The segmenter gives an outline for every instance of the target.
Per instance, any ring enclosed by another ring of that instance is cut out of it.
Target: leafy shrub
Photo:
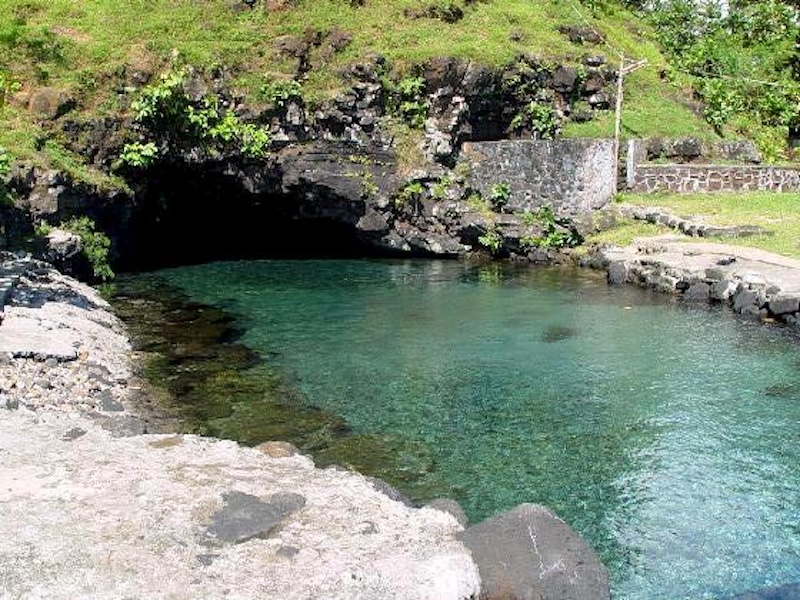
[[[732,119],[735,114],[743,109],[743,104],[737,90],[728,82],[718,79],[709,79],[701,81],[699,93],[705,102],[703,113],[707,121],[718,131]]]
[[[11,169],[12,157],[5,147],[0,146],[0,206],[11,204],[11,197],[3,180],[9,175]]]
[[[248,123],[239,125],[238,134],[240,144],[240,148],[243,154],[252,158],[261,158],[267,155],[272,141],[272,137],[269,131],[263,127]]]
[[[0,181],[10,173],[12,159],[11,155],[5,147],[0,146]]]
[[[153,164],[158,157],[158,147],[152,142],[148,142],[143,144],[139,142],[134,142],[125,145],[120,156],[122,163],[134,168],[145,168]]]
[[[538,236],[524,236],[519,240],[522,246],[527,247],[548,248],[553,249],[577,246],[583,242],[581,235],[565,221],[557,218],[551,206],[547,205],[538,208],[534,213],[526,212],[522,218],[523,223],[530,226],[539,225],[542,230],[542,234]]]
[[[424,193],[425,189],[424,185],[418,181],[413,181],[411,182],[407,182],[398,192],[395,197],[395,202],[398,206],[402,206],[413,203],[418,202]]]
[[[181,70],[174,70],[162,74],[159,83],[146,87],[139,98],[132,102],[131,107],[136,122],[147,125],[162,123],[166,121],[179,124],[188,117],[187,112],[189,105],[189,99],[184,89],[184,83],[187,71]]]
[[[523,110],[514,116],[509,127],[510,132],[515,133],[520,133],[526,131],[530,132],[535,139],[552,139],[556,134],[560,125],[559,120],[553,107],[548,103],[536,101],[532,101],[525,106]]]
[[[103,281],[110,281],[115,275],[109,263],[109,254],[111,242],[107,235],[97,230],[95,222],[87,216],[74,217],[66,221],[59,223],[58,228],[74,233],[81,239],[82,247],[82,252],[88,261],[95,277]],[[37,235],[47,235],[53,228],[43,223],[37,229]]]
[[[479,236],[478,241],[480,245],[487,249],[493,254],[498,254],[502,247],[503,243],[503,238],[501,232],[497,230],[497,227],[486,231],[485,235]]]
[[[676,73],[683,73],[705,104],[704,117],[721,134],[729,130],[752,137],[772,137],[771,133],[759,131],[780,127],[787,129],[800,121],[800,86],[797,79],[800,69],[800,56],[797,51],[796,40],[800,38],[800,23],[795,2],[768,0],[762,2],[732,1],[727,12],[723,13],[717,3],[700,3],[690,0],[662,0],[652,3],[644,3],[661,43],[670,55]],[[773,146],[772,150],[784,151],[786,140],[781,144]]]
[[[431,189],[431,197],[435,200],[439,201],[445,199],[448,191],[453,183],[453,179],[448,175],[442,175],[434,184]]]
[[[281,108],[285,107],[291,100],[302,100],[302,86],[298,81],[294,80],[279,79],[277,80],[271,80],[260,87],[259,94],[260,98],[276,107]]]
[[[424,99],[425,81],[423,77],[408,76],[402,79],[395,84],[389,84],[391,95],[389,106],[397,114],[412,128],[419,129],[423,127],[430,108],[430,103]]]
[[[507,204],[510,199],[511,189],[509,183],[497,183],[492,186],[490,191],[489,200],[494,210],[499,211]]]
[[[265,156],[268,152],[272,139],[268,129],[251,123],[244,124],[233,112],[221,109],[217,96],[208,96],[193,104],[183,88],[187,74],[185,70],[174,70],[162,75],[159,82],[144,89],[140,97],[132,103],[131,108],[136,122],[156,135],[165,134],[194,143],[203,142],[220,149],[235,146],[246,156],[257,158]],[[121,157],[123,162],[132,166],[149,166],[157,157],[156,146],[152,141],[144,144],[130,144],[126,146]]]
[[[416,77],[410,76],[402,79],[397,83],[396,88],[402,98],[417,98],[424,92],[425,86],[425,81],[423,77]]]

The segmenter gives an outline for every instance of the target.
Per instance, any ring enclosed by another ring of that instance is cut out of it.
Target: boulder
[[[28,109],[33,112],[47,119],[55,119],[67,113],[75,107],[75,100],[65,91],[50,87],[45,87],[37,90],[31,94],[28,104]]]
[[[575,90],[577,79],[577,73],[575,69],[571,67],[562,65],[555,69],[552,76],[552,84],[555,91],[567,94]]]
[[[800,311],[800,299],[796,297],[778,297],[770,299],[768,306],[771,313],[775,315],[781,315],[789,313],[794,313]]]
[[[256,537],[265,537],[290,514],[300,509],[305,505],[306,501],[302,495],[286,492],[274,494],[263,500],[258,497],[238,491],[231,491],[223,495],[224,506],[214,515],[211,523],[208,528],[208,532],[217,540],[224,543],[241,543]]]
[[[607,280],[610,285],[616,285],[624,283],[627,281],[627,267],[623,261],[614,261],[608,265]]]
[[[470,550],[479,570],[482,582],[481,597],[486,599],[599,600],[610,598],[608,574],[592,549],[572,528],[546,507],[533,504],[522,504],[513,509],[470,527],[459,536]]]
[[[704,282],[694,282],[686,288],[683,294],[683,298],[688,301],[697,302],[708,302],[711,292],[711,286]]]
[[[736,313],[743,314],[757,314],[761,306],[760,298],[758,293],[745,287],[740,284],[738,289],[733,296],[733,309]]]

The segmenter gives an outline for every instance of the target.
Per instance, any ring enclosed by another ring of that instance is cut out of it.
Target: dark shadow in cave
[[[363,213],[363,205],[336,198],[316,198],[310,202],[295,194],[269,193],[253,194],[245,190],[237,178],[205,169],[172,168],[161,172],[150,173],[143,190],[138,193],[140,201],[131,225],[130,247],[121,253],[120,268],[129,272],[223,260],[235,260],[281,258],[353,258],[382,255],[380,251],[360,238],[355,224]]]

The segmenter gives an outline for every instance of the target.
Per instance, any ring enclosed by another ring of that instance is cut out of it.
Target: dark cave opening
[[[310,203],[301,193],[282,194],[280,190],[256,194],[248,192],[237,178],[201,169],[175,169],[158,173],[152,173],[139,195],[140,199],[127,232],[122,232],[118,265],[124,271],[140,271],[166,267],[226,260],[313,258],[356,258],[386,255],[361,237],[355,225],[359,217],[358,204],[335,198],[317,198]]]

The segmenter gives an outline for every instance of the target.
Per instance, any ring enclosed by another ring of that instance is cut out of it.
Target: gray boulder
[[[470,550],[479,570],[482,582],[481,597],[488,600],[599,600],[610,598],[608,574],[591,547],[566,523],[546,507],[533,504],[522,504],[513,509],[472,526],[462,533],[460,538]]]
[[[46,119],[55,119],[67,113],[75,107],[75,100],[66,92],[59,89],[48,87],[37,89],[31,96],[27,107],[30,111]]]
[[[610,285],[617,285],[625,283],[627,280],[627,267],[623,261],[616,261],[609,264],[607,270],[607,280]]]

